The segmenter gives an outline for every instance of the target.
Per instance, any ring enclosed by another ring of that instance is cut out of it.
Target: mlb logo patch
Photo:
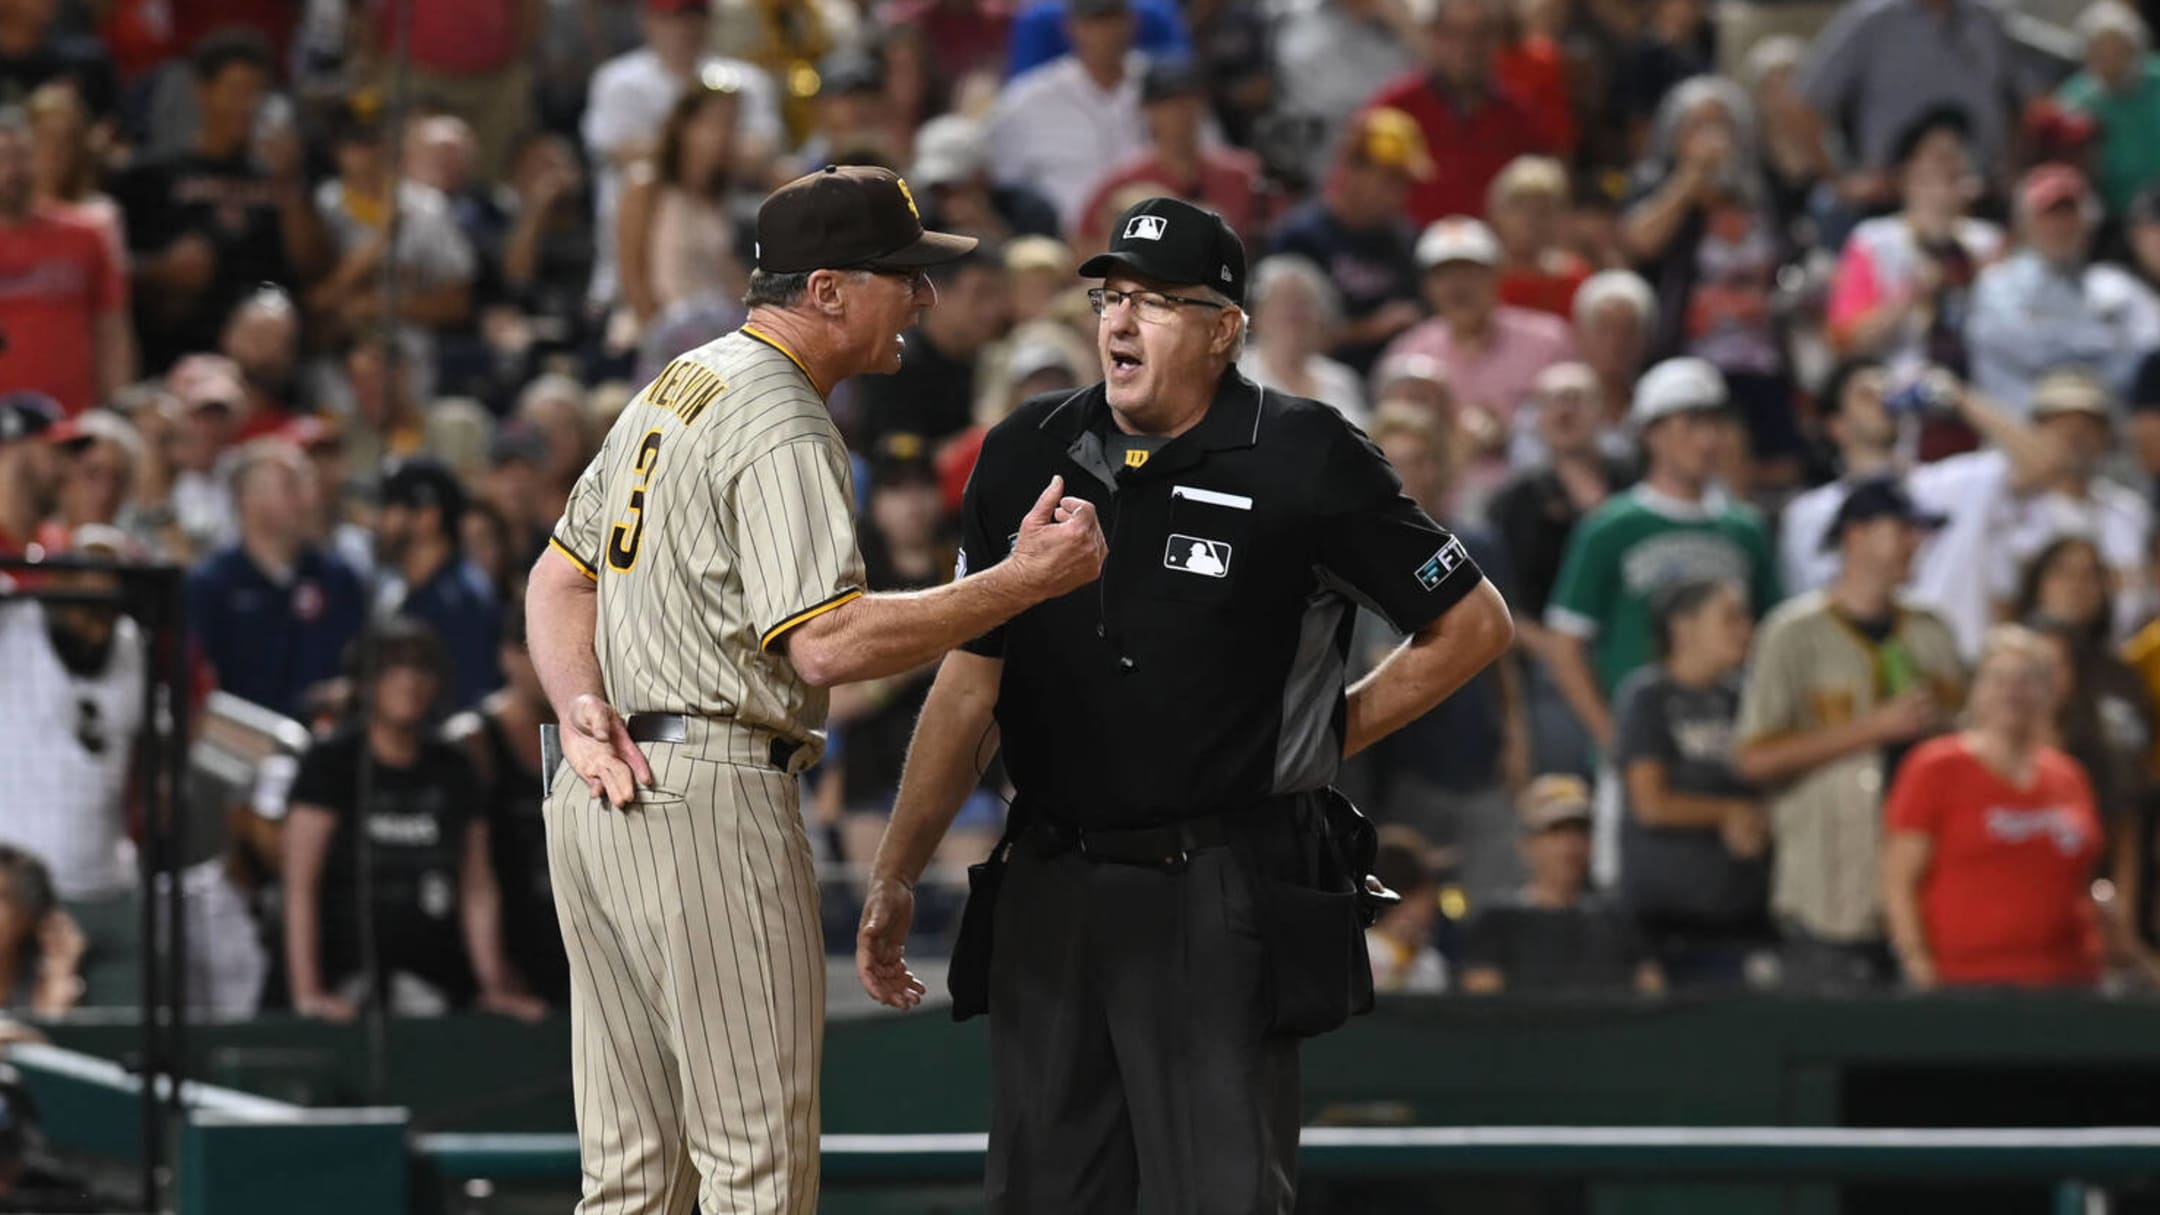
[[[1227,577],[1234,548],[1228,543],[1180,534],[1172,534],[1166,546],[1164,564],[1166,568],[1197,575],[1216,578]]]
[[[1430,591],[1437,589],[1446,577],[1468,560],[1468,555],[1459,538],[1451,538],[1447,543],[1417,569],[1415,576],[1423,589]]]
[[[1138,239],[1151,240],[1161,240],[1166,230],[1166,220],[1161,216],[1144,215],[1136,216],[1129,221],[1121,239],[1130,240]]]

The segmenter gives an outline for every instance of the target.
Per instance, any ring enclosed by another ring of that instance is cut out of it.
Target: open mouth
[[[1130,352],[1113,350],[1109,355],[1110,368],[1113,375],[1126,375],[1135,372],[1143,365],[1143,361],[1136,355]]]

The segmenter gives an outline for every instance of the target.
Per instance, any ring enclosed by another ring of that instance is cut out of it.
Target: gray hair
[[[1790,68],[1796,68],[1803,64],[1808,53],[1806,40],[1794,35],[1777,35],[1765,39],[1755,45],[1745,56],[1741,70],[1741,79],[1750,92],[1758,91],[1772,74]]]
[[[1706,105],[1715,104],[1724,111],[1734,130],[1734,158],[1728,167],[1727,184],[1752,197],[1759,192],[1761,179],[1758,127],[1753,103],[1743,88],[1728,78],[1706,74],[1688,78],[1672,89],[1658,109],[1653,124],[1648,157],[1656,164],[1671,165],[1678,159],[1680,131],[1689,116]]]
[[[2121,0],[2099,0],[2077,18],[2074,27],[2083,47],[2089,48],[2100,35],[2108,33],[2119,34],[2131,41],[2137,52],[2142,53],[2149,49],[2151,39],[2149,28],[2136,10]]]
[[[582,412],[587,398],[586,390],[575,378],[559,373],[548,373],[535,378],[520,392],[515,413],[520,417],[528,416],[540,403],[551,400],[562,400],[575,406]]]
[[[812,272],[778,274],[759,270],[752,270],[742,302],[746,309],[761,307],[788,308],[799,304],[807,294]]]
[[[1626,269],[1609,269],[1593,275],[1582,283],[1573,301],[1573,320],[1578,328],[1583,326],[1605,305],[1613,303],[1624,304],[1637,314],[1646,330],[1654,330],[1658,320],[1658,303],[1653,288],[1639,275]]]
[[[1263,259],[1254,270],[1249,293],[1255,308],[1263,308],[1276,289],[1287,283],[1300,283],[1310,292],[1320,313],[1324,325],[1331,327],[1341,321],[1340,295],[1334,285],[1310,259],[1296,254],[1278,254]]]

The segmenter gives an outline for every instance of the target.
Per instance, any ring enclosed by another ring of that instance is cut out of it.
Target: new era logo
[[[1131,240],[1136,239],[1161,240],[1166,230],[1166,220],[1160,216],[1143,215],[1133,217],[1129,222],[1121,239]]]
[[[1219,268],[1219,275],[1222,282],[1229,283],[1233,281],[1233,276],[1227,264]]]
[[[1468,555],[1459,538],[1451,538],[1447,543],[1417,569],[1415,576],[1423,589],[1430,591],[1437,589],[1446,577],[1468,560]]]
[[[1227,577],[1233,550],[1232,546],[1226,543],[1182,534],[1172,534],[1167,543],[1164,562],[1166,568],[1192,574],[1216,578]]]

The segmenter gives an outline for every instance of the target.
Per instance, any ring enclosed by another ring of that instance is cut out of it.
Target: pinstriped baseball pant
[[[796,777],[767,766],[728,762],[715,756],[743,757],[741,740],[716,733],[684,744],[645,744],[657,785],[625,811],[610,809],[564,768],[546,805],[547,841],[556,902],[570,962],[574,1093],[583,1180],[578,1215],[814,1215],[818,1202],[819,1087],[825,984],[812,855],[798,815]]]

